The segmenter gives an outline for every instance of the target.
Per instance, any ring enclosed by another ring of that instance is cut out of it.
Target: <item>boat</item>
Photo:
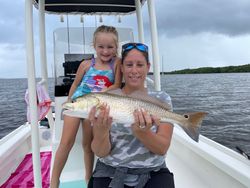
[[[120,17],[129,14],[136,14],[138,29],[138,42],[144,42],[144,35],[141,9],[147,4],[149,13],[152,47],[153,60],[154,64],[153,71],[153,81],[148,77],[149,84],[154,84],[154,88],[159,91],[161,90],[159,62],[160,63],[157,34],[156,19],[154,4],[157,1],[149,0],[122,0],[118,1],[98,0],[93,1],[87,0],[59,0],[55,1],[51,0],[25,0],[26,51],[28,76],[28,86],[31,121],[24,124],[0,140],[0,187],[49,187],[49,177],[52,168],[55,152],[58,146],[62,130],[63,121],[61,118],[61,104],[65,101],[73,76],[71,71],[76,69],[76,65],[81,59],[92,57],[92,51],[84,50],[84,53],[77,48],[79,41],[83,41],[84,45],[88,46],[90,41],[85,41],[83,37],[79,39],[79,33],[92,36],[94,28],[59,28],[54,31],[55,91],[54,112],[50,109],[45,120],[38,121],[37,113],[38,109],[37,105],[34,42],[33,23],[33,11],[34,7],[38,9],[39,16],[40,56],[42,78],[40,83],[48,90],[48,81],[45,34],[45,14],[55,14],[56,16],[72,14],[81,18],[85,15],[102,16],[102,15]],[[174,173],[175,185],[176,188],[250,188],[250,160],[246,157],[207,138],[201,135],[198,143],[192,140],[177,126],[174,130],[172,141],[166,157],[166,163],[169,169]],[[60,179],[60,187],[87,187],[82,177],[84,177],[83,154],[81,143],[81,130],[79,130],[76,140]],[[125,36],[120,39],[121,44],[126,42],[133,41],[133,31],[128,28],[118,28],[120,36]],[[72,37],[69,41],[70,36],[76,36],[76,38]]]

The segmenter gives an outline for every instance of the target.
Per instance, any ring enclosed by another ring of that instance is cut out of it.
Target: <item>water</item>
[[[249,154],[250,154],[250,73],[235,73],[233,74],[200,74],[178,75],[172,75],[162,76],[161,80],[162,84],[162,90],[166,91],[171,96],[175,112],[182,113],[196,111],[205,111],[209,113],[202,125],[201,134],[234,150],[237,145]]]
[[[234,74],[200,74],[178,75],[165,75],[161,76],[162,88],[165,91],[171,96],[175,112],[180,113],[196,111],[205,111],[209,113],[202,125],[201,134],[234,150],[237,145],[249,154],[250,154],[250,87],[250,73],[236,73]],[[18,127],[26,122],[26,104],[24,100],[25,91],[27,87],[27,79],[0,79],[0,139]],[[49,80],[49,93],[52,99],[53,93],[54,92],[53,79]]]
[[[28,86],[27,85],[27,79],[0,79],[0,139],[6,135],[14,130],[21,125],[22,125],[27,121],[26,114],[26,110],[27,106],[25,100],[24,101],[25,93],[25,92]],[[54,96],[53,91],[54,93],[54,86],[53,88],[54,79],[50,79],[49,82],[49,94],[53,100],[52,96]]]

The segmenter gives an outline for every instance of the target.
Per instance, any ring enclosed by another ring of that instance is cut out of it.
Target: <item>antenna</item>
[[[70,37],[69,28],[69,24],[68,13],[67,16],[67,29],[68,43],[68,52],[70,55]]]
[[[100,15],[99,20],[100,23],[104,22],[103,21],[102,15]]]
[[[60,18],[60,22],[64,22],[64,17],[61,13]]]
[[[82,14],[80,17],[80,22],[83,23],[84,22],[84,18]]]
[[[119,14],[118,19],[118,23],[121,23],[121,16]]]
[[[83,51],[85,55],[85,36],[84,23],[84,19],[83,15],[81,15],[80,20],[82,24],[82,28],[83,40]]]
[[[97,28],[97,19],[95,14],[95,28]]]
[[[164,56],[162,54],[162,73],[164,76],[164,63],[163,58]]]

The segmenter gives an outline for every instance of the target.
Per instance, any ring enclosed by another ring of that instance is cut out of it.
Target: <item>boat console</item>
[[[77,70],[82,61],[89,59],[90,59],[95,56],[92,54],[64,54],[64,59],[66,60],[62,64],[64,72],[62,76],[60,76],[56,79],[55,90],[55,96],[68,96],[69,90],[75,78]]]

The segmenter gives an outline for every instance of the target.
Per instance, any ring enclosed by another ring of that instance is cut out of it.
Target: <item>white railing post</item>
[[[48,86],[47,60],[46,49],[46,40],[45,21],[45,4],[44,0],[39,0],[39,25],[40,51],[40,57],[41,71],[41,75],[43,84],[45,87],[47,92],[49,93]],[[52,110],[51,107],[48,113],[48,119],[51,130],[53,130],[54,122],[52,112]]]
[[[154,76],[155,88],[158,92],[159,91],[161,90],[160,75],[160,66],[159,66],[160,61],[159,52],[158,41],[158,37],[156,21],[156,17],[154,4],[154,0],[148,0],[147,3],[148,3],[148,7],[150,23],[151,33],[152,47],[153,65]]]
[[[44,81],[44,83],[43,83],[46,89],[48,90],[48,84],[47,63],[46,52],[45,29],[45,7],[44,0],[39,0],[39,31],[40,55],[41,72],[41,76]]]
[[[137,21],[138,27],[138,34],[139,42],[144,43],[144,37],[143,22],[142,17],[141,4],[140,0],[135,0],[136,10]]]
[[[37,105],[36,86],[35,65],[34,50],[34,46],[33,25],[33,1],[31,0],[26,0],[25,3],[25,18],[26,50],[27,72],[28,78],[28,82],[29,102],[31,121],[31,131],[32,153],[33,169],[34,181],[34,185],[36,188],[40,188],[42,187],[41,178],[41,172],[40,155],[39,138],[38,123],[37,125],[38,120],[37,113]]]

